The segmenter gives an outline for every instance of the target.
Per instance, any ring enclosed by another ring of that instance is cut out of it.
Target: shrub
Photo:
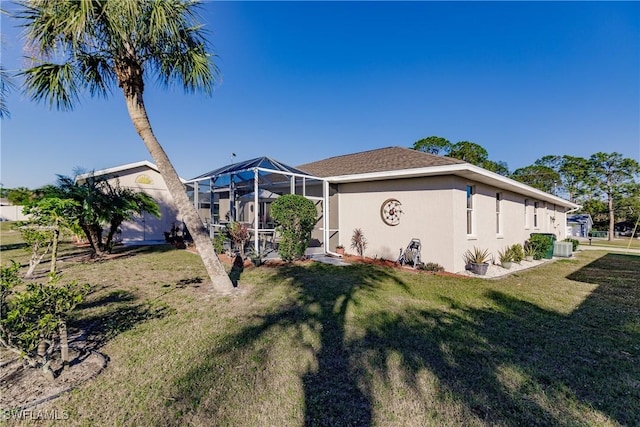
[[[572,251],[574,251],[575,252],[579,245],[579,240],[570,238],[567,238],[563,241],[567,242],[571,242],[572,244]]]
[[[533,246],[534,250],[534,259],[539,259],[543,258],[549,249],[553,247],[553,237],[550,235],[542,234],[538,234],[532,233],[528,242],[529,245]]]
[[[242,253],[244,253],[244,248],[245,242],[250,238],[249,229],[247,225],[239,222],[235,222],[228,223],[226,226],[225,232],[234,245],[234,249],[238,250]]]
[[[524,253],[525,257],[535,257],[535,247],[532,245],[531,245],[529,241],[526,241],[524,247]]]
[[[440,272],[444,271],[444,267],[440,265],[437,263],[431,262],[427,262],[429,263],[421,263],[418,267],[422,270],[434,272]]]
[[[481,249],[474,246],[473,250],[467,250],[463,256],[466,264],[483,264],[488,262],[491,257],[491,255],[488,249]]]
[[[367,245],[367,240],[360,228],[354,230],[351,240],[351,248],[355,249],[360,257],[364,257],[364,253]]]
[[[44,373],[53,378],[53,373],[49,367],[49,360],[58,342],[63,362],[68,362],[68,350],[66,326],[66,322],[70,314],[78,304],[82,302],[89,290],[89,285],[78,285],[75,281],[65,285],[58,285],[59,275],[51,275],[51,280],[49,284],[28,283],[25,290],[18,292],[12,292],[13,287],[23,284],[18,275],[17,263],[10,267],[0,266],[0,345],[21,356],[29,366],[42,368]]]
[[[510,247],[507,247],[503,250],[499,250],[498,253],[498,257],[501,263],[512,262],[513,260],[512,252]]]
[[[296,259],[302,258],[311,238],[311,233],[317,220],[317,212],[315,204],[310,200],[302,196],[293,194],[288,194],[280,197],[271,204],[271,215],[274,220],[281,235],[281,239],[278,249],[279,254],[282,260],[286,262],[290,262]]]
[[[220,254],[224,252],[224,245],[226,238],[227,237],[223,234],[224,233],[218,232],[215,236],[213,240],[213,244],[215,252],[218,254]]]
[[[523,246],[521,244],[517,243],[513,245],[508,249],[510,250],[513,262],[519,263],[523,260],[525,255]]]

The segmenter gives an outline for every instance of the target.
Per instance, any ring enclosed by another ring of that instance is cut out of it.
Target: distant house
[[[593,220],[589,214],[573,214],[567,216],[567,221],[568,233],[570,237],[581,237],[586,238],[591,230],[593,226]]]
[[[144,192],[153,198],[160,207],[161,217],[157,218],[146,213],[132,221],[123,223],[121,227],[121,239],[123,243],[149,243],[165,241],[164,233],[169,232],[174,224],[180,225],[182,222],[165,182],[157,167],[148,161],[141,161],[92,172],[95,177],[104,177],[112,184],[118,183],[121,187],[130,188],[136,191]],[[75,179],[79,180],[85,179],[90,174],[82,174]]]
[[[24,206],[20,206],[14,205],[6,198],[0,198],[0,221],[21,221],[28,220],[28,216],[24,215],[23,212]]]

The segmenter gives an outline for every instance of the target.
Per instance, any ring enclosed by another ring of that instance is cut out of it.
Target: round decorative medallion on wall
[[[401,203],[396,199],[391,198],[384,201],[381,207],[380,211],[382,220],[387,224],[391,226],[399,225],[400,219],[400,214],[402,214]]]

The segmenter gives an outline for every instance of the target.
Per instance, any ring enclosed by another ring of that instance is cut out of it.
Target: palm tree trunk
[[[185,188],[162,146],[160,144],[153,133],[143,101],[141,90],[133,90],[124,90],[126,102],[130,117],[137,132],[140,136],[158,168],[168,188],[169,192],[191,235],[209,276],[211,280],[214,291],[224,294],[232,292],[233,286],[222,264],[215,253],[212,243],[194,206],[189,200]]]
[[[81,227],[83,230],[96,257],[100,257],[104,255],[104,252],[102,251],[101,238],[98,233],[93,226],[81,224]]]
[[[113,238],[116,233],[118,228],[123,221],[118,218],[114,218],[110,224],[109,232],[108,232],[104,247],[106,252],[110,253],[112,252],[113,244]]]

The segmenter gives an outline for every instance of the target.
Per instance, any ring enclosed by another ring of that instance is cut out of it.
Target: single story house
[[[299,166],[299,169],[326,180],[331,190],[329,196],[329,228],[336,230],[330,243],[332,249],[339,243],[349,248],[354,229],[361,229],[368,241],[366,256],[395,260],[412,239],[420,239],[422,261],[439,263],[448,271],[455,272],[465,270],[464,252],[475,247],[487,249],[497,258],[498,251],[516,243],[524,244],[532,233],[553,233],[559,241],[566,238],[566,213],[580,206],[566,200],[460,160],[425,153],[401,147],[390,147],[329,158]]]
[[[571,215],[567,215],[567,225],[568,229],[569,237],[579,237],[586,238],[591,230],[593,226],[593,220],[589,214],[573,214]]]
[[[320,219],[313,234],[313,241],[327,253],[333,253],[339,244],[349,249],[354,230],[360,228],[367,240],[366,256],[395,260],[413,239],[420,239],[422,261],[438,263],[451,273],[465,269],[464,252],[475,247],[487,249],[497,257],[498,251],[516,243],[524,244],[532,233],[553,233],[559,241],[567,238],[566,215],[580,206],[566,200],[460,160],[425,153],[401,147],[389,147],[333,157],[292,168],[266,157],[223,167],[187,181],[187,191],[198,208],[204,223],[214,232],[228,219],[246,221],[252,229],[256,248],[261,234],[272,232],[272,225],[268,220],[268,202],[279,195],[290,193],[300,194],[316,202]],[[261,188],[270,192],[261,194]]]
[[[120,226],[121,232],[119,239],[124,243],[156,243],[165,241],[164,233],[171,231],[173,225],[181,225],[182,221],[180,216],[163,178],[155,165],[145,160],[79,175],[76,180],[80,181],[91,175],[106,178],[110,184],[139,191],[144,192],[153,198],[159,206],[161,215],[159,218],[146,213],[137,217],[132,221],[125,222]]]

